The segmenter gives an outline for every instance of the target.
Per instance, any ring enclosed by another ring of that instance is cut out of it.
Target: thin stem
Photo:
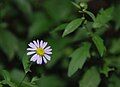
[[[27,75],[27,73],[26,73],[23,78],[19,85],[17,86],[20,87],[21,87],[22,83],[26,77]]]
[[[19,87],[21,87],[22,83],[26,77],[28,72],[24,75],[24,76],[22,80],[18,86]],[[28,67],[30,67],[33,63],[32,61]]]

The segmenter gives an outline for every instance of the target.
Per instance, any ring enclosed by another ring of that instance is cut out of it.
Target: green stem
[[[27,73],[26,73],[23,78],[19,85],[18,86],[18,87],[22,87],[21,86],[27,75]]]

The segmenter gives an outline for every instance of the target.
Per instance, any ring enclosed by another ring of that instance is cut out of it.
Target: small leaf
[[[104,53],[106,50],[104,43],[102,38],[97,35],[93,35],[92,39],[97,48],[100,55],[102,57]]]
[[[100,76],[98,72],[95,67],[93,67],[88,70],[87,71],[84,75],[82,79],[82,80],[79,81],[79,87],[98,87],[99,84],[101,79],[100,80]]]
[[[62,24],[55,28],[52,32],[60,31],[61,30],[65,29],[65,28],[68,24],[69,23],[66,23]]]
[[[5,80],[1,81],[2,84],[7,84],[11,87],[17,87],[16,84],[15,84],[12,82]]]
[[[81,24],[83,20],[84,19],[78,18],[74,20],[69,23],[66,27],[64,32],[62,36],[64,37],[65,36],[70,33],[71,33],[77,29]]]
[[[114,68],[111,68],[105,64],[101,70],[99,71],[104,74],[105,74],[106,77],[108,77],[109,70],[110,71],[114,70]]]
[[[68,75],[69,77],[73,75],[78,69],[82,69],[83,66],[88,56],[89,57],[90,57],[89,50],[91,45],[89,44],[91,43],[84,43],[82,47],[78,48],[77,50],[73,52],[71,56],[72,57],[72,61],[71,59],[68,70]]]
[[[92,19],[94,22],[95,20],[95,16],[92,12],[85,10],[84,12],[88,14]]]
[[[2,70],[2,72],[3,76],[6,81],[10,81],[10,75],[8,71],[4,70]]]
[[[71,2],[74,6],[80,9],[82,8],[77,4],[75,2]]]
[[[22,61],[25,73],[29,72],[30,70],[30,66],[31,66],[30,62],[29,57],[25,54],[23,57]]]
[[[31,83],[35,84],[34,83],[34,82],[39,80],[41,78],[35,77],[33,77],[31,81]]]
[[[101,11],[101,13],[97,15],[97,16],[93,24],[94,29],[95,28],[99,28],[105,25],[106,25],[106,23],[110,21],[112,19],[113,7],[111,7],[103,11]]]

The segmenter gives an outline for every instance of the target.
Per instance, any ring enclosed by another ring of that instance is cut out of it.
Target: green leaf
[[[4,87],[3,86],[0,82],[0,87]]]
[[[84,43],[82,47],[78,48],[77,50],[73,52],[71,56],[72,58],[69,65],[68,71],[68,75],[69,77],[73,75],[78,69],[82,69],[83,66],[88,56],[89,57],[90,57],[89,50],[91,45],[89,44],[91,43]]]
[[[18,48],[17,42],[18,44],[17,39],[12,33],[7,30],[0,30],[0,46],[2,49],[6,54],[9,58],[11,60],[13,57]]]
[[[16,84],[15,84],[12,82],[5,80],[4,80],[0,83],[5,84],[7,84],[11,87],[17,87]]]
[[[119,54],[120,52],[120,38],[118,39],[113,39],[111,43],[111,46],[109,51],[111,52],[109,53],[115,54]],[[117,42],[117,43],[116,44],[116,42]]]
[[[71,2],[74,6],[80,9],[82,8],[77,4],[75,2]]]
[[[118,76],[114,74],[111,74],[113,75],[109,78],[109,82],[108,87],[120,87],[120,80],[119,76]]]
[[[102,57],[104,53],[106,50],[104,43],[102,38],[97,35],[93,35],[92,39],[97,48],[100,55]]]
[[[33,77],[31,81],[31,83],[35,84],[33,83],[37,81],[41,78],[36,77]]]
[[[114,8],[113,15],[113,20],[115,21],[116,25],[116,29],[119,29],[120,27],[120,15],[119,17],[120,13],[120,5],[116,5]]]
[[[69,23],[66,23],[62,24],[55,28],[52,32],[60,31],[61,30],[65,29],[65,28],[68,24]]]
[[[36,83],[38,86],[39,87],[66,87],[63,85],[65,85],[63,81],[58,77],[54,75],[49,76],[51,75],[47,76],[43,76],[38,80],[40,81],[36,81]]]
[[[89,15],[92,19],[94,22],[95,20],[95,16],[92,12],[85,10],[84,12]]]
[[[32,9],[28,0],[14,0],[15,3],[18,8],[25,14],[26,14],[26,17],[30,17],[32,14]]]
[[[66,27],[64,32],[62,36],[64,37],[65,36],[70,33],[71,33],[77,29],[81,24],[83,20],[84,19],[78,18],[74,20],[69,23]]]
[[[98,72],[95,67],[90,68],[89,70],[87,70],[82,79],[82,80],[79,81],[79,87],[98,87],[99,84],[101,79],[100,80],[100,76]]]
[[[29,58],[25,53],[22,60],[22,62],[24,69],[25,73],[29,72],[30,70],[30,66],[31,66]]]
[[[21,70],[17,69],[13,69],[10,73],[11,79],[14,83],[19,84],[23,79],[25,75],[25,73]],[[27,77],[23,80],[25,81],[29,81],[28,77],[26,76]]]
[[[108,73],[113,70],[115,69],[113,68],[111,68],[105,64],[101,70],[99,71],[104,74],[105,74],[106,77],[108,77]]]
[[[10,81],[11,79],[10,80],[10,75],[8,71],[4,70],[2,70],[2,72],[3,76],[6,81]]]
[[[99,14],[97,16],[93,24],[94,29],[95,28],[99,28],[105,25],[106,25],[106,23],[110,21],[112,18],[113,11],[113,7],[111,7],[103,11]]]
[[[52,19],[55,23],[57,22],[61,22],[59,21],[67,19],[70,17],[71,13],[71,5],[69,0],[45,0],[43,6],[44,4],[44,7],[48,14]]]

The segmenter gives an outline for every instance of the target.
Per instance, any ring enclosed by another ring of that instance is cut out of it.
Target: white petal
[[[35,53],[33,50],[32,52],[28,52],[27,55],[31,55]]]
[[[42,48],[45,48],[46,47],[48,43],[46,42],[44,42]]]
[[[34,54],[30,60],[31,61],[35,62],[38,58],[36,53],[35,56]]]
[[[44,63],[47,63],[47,59],[46,61],[45,57],[43,57]]]
[[[51,57],[49,55],[45,54],[43,55],[45,56],[47,60],[51,60]]]
[[[52,49],[46,49],[48,50],[44,50],[47,51],[52,51]]]
[[[51,50],[53,49],[48,49],[43,51],[45,51],[45,53],[53,51]]]
[[[51,48],[51,46],[49,46],[44,49],[45,50],[47,50]]]
[[[37,48],[38,46],[38,45],[36,41],[33,41],[33,43],[34,43]]]
[[[28,48],[26,49],[31,51],[32,49],[32,51],[37,49],[29,48]]]
[[[38,41],[37,39],[38,49],[40,46],[39,39]]]
[[[38,55],[37,64],[42,64],[42,57]]]
[[[31,48],[36,49],[36,46],[31,42],[32,43],[28,44]]]
[[[43,41],[41,39],[40,44],[41,49],[43,45]]]
[[[49,52],[45,51],[46,54],[52,54],[52,52]]]

